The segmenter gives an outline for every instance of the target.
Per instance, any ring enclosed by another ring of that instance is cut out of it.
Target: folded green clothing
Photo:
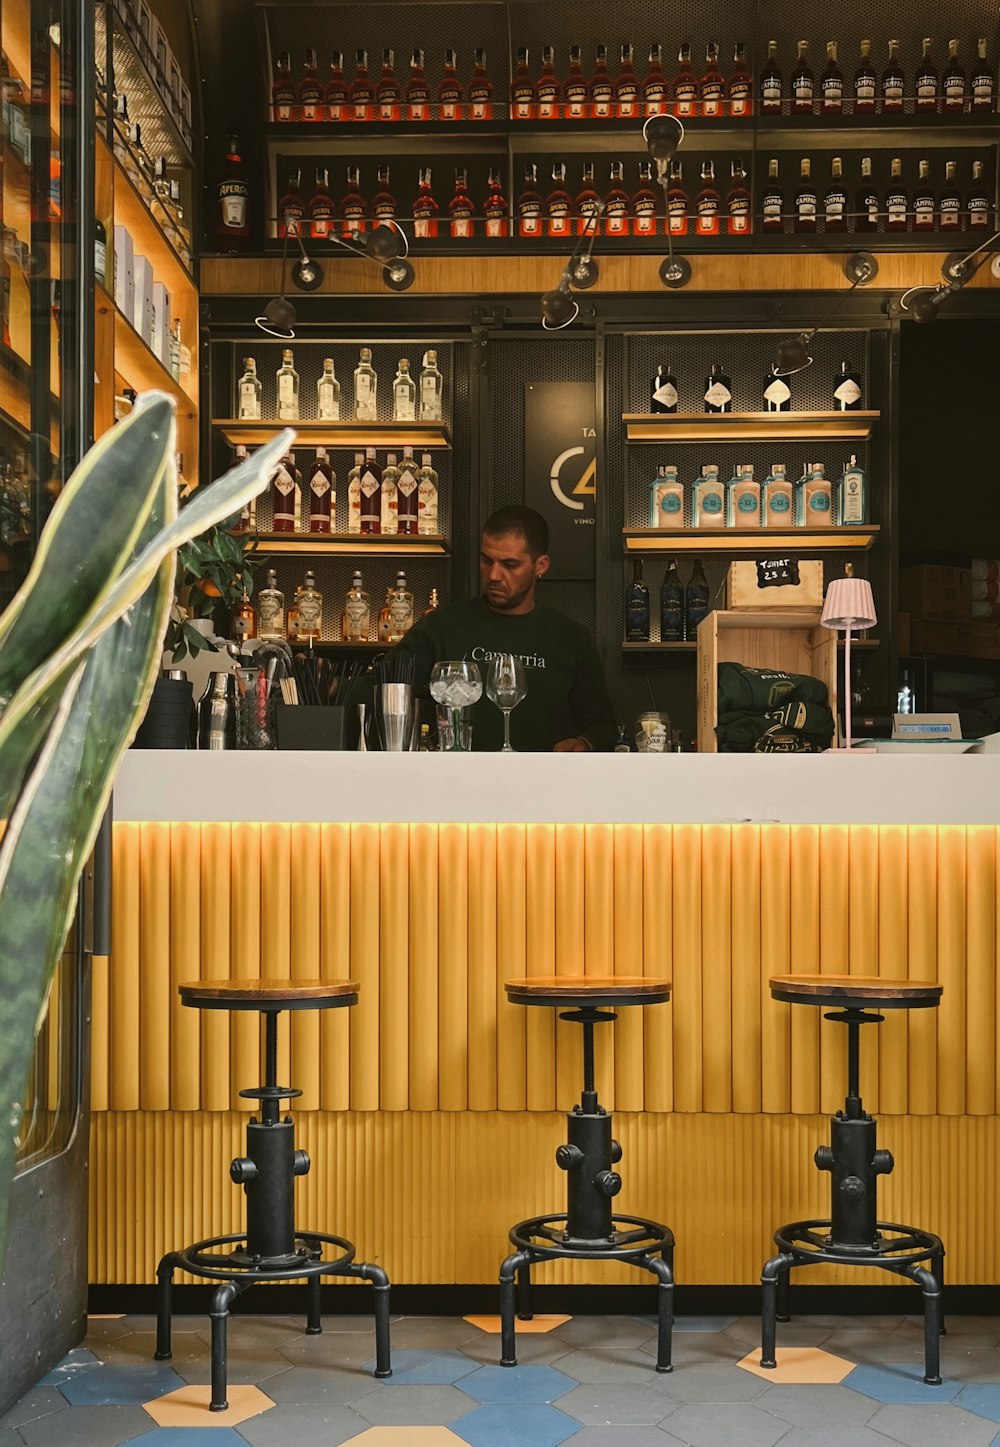
[[[759,713],[729,714],[721,717],[716,730],[719,750],[725,752],[762,752],[785,751],[818,752],[829,747],[833,739],[834,721],[831,711],[823,705],[790,703],[778,709]]]
[[[740,753],[805,753],[809,754],[825,752],[828,745],[819,742],[807,736],[783,729],[781,725],[776,724],[748,745],[741,741],[723,738],[721,732],[718,741],[718,752],[723,753],[729,752]]]
[[[788,702],[801,702],[811,704],[826,704],[829,700],[826,686],[820,679],[773,669],[753,669],[735,662],[723,662],[718,665],[718,715],[771,709]]]

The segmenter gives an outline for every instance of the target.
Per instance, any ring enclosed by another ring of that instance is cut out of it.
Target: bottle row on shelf
[[[443,377],[438,365],[436,349],[424,351],[419,377],[416,381],[411,373],[409,359],[400,357],[392,388],[392,420],[401,422],[442,421]],[[378,420],[378,374],[372,363],[372,349],[363,346],[358,364],[353,373],[353,418],[358,421],[373,422]],[[292,348],[283,348],[281,364],[276,373],[277,421],[282,422],[303,420],[300,402],[300,376],[294,365]],[[316,380],[316,421],[340,421],[342,414],[342,386],[335,374],[334,359],[324,358],[322,372]],[[237,384],[237,417],[242,420],[262,420],[263,384],[257,372],[256,358],[248,357],[244,359],[244,372]]]
[[[191,374],[192,360],[190,347],[183,342],[181,317],[172,315],[172,298],[170,290],[151,262],[139,249],[143,242],[136,239],[124,224],[114,226],[113,278],[109,278],[106,229],[98,217],[95,232],[95,280],[105,287],[111,281],[116,307],[163,365],[178,384],[187,385]]]
[[[430,453],[423,453],[418,466],[411,446],[403,446],[402,453],[388,452],[384,465],[378,462],[376,448],[354,453],[354,464],[346,478],[347,532],[361,536],[439,536],[438,475]],[[267,488],[271,532],[328,535],[336,531],[337,478],[326,448],[318,446],[305,479],[296,464],[296,453],[290,452],[275,465]],[[232,530],[239,533],[257,532],[260,519],[257,502],[250,502]],[[237,462],[248,457],[248,449],[243,444],[236,448]]]
[[[704,389],[698,404],[707,413],[729,413],[735,411],[791,412],[792,408],[791,376],[781,374],[774,364],[764,378],[762,393],[755,397],[744,394],[745,406],[734,408],[734,384],[731,376],[720,364],[713,364],[704,380]],[[682,387],[671,365],[659,364],[650,382],[650,412],[656,414],[674,414],[679,411],[696,410],[682,407]],[[846,360],[832,379],[828,409],[837,412],[863,411],[862,377]]]
[[[908,73],[902,65],[899,40],[888,40],[888,58],[880,70],[871,59],[872,41],[861,40],[859,64],[847,78],[839,63],[837,41],[826,42],[826,63],[817,78],[809,59],[809,41],[800,39],[787,81],[778,60],[778,41],[769,40],[767,57],[755,85],[743,42],[736,42],[730,73],[723,72],[718,41],[708,42],[704,68],[694,69],[691,43],[681,42],[675,71],[666,73],[661,43],[651,45],[644,76],[637,74],[632,44],[622,43],[616,75],[611,75],[607,45],[597,44],[592,68],[585,72],[581,46],[570,44],[566,72],[560,75],[554,46],[543,45],[540,70],[532,69],[529,48],[519,47],[509,90],[510,117],[520,121],[635,119],[667,113],[686,119],[777,115],[901,114],[910,109],[926,113],[991,112],[994,107],[995,73],[987,58],[986,39],[979,39],[970,77],[960,58],[958,40],[948,41],[948,56],[940,70],[933,60],[933,38],[926,38]],[[413,49],[407,81],[397,79],[393,49],[383,49],[381,76],[370,75],[367,49],[356,50],[353,79],[346,76],[342,51],[332,52],[329,80],[320,80],[317,52],[309,48],[301,76],[294,80],[289,52],[279,54],[271,94],[271,118],[277,123],[368,122],[493,120],[493,84],[487,72],[485,49],[476,48],[469,82],[460,80],[456,50],[446,50],[442,77],[434,87],[426,79],[424,50]]]
[[[32,540],[33,501],[32,476],[28,454],[23,451],[16,451],[12,457],[0,457],[0,541],[5,547]]]
[[[117,93],[114,98],[113,153],[155,222],[184,265],[190,270],[193,255],[190,229],[185,220],[179,179],[169,176],[169,164],[165,156],[150,157],[142,144],[141,124],[129,121],[127,93]]]
[[[284,592],[278,587],[276,570],[271,569],[266,572],[266,585],[256,594],[256,608],[246,594],[234,617],[235,629],[241,640],[257,638],[263,641],[287,640],[294,643],[318,643],[324,640],[324,594],[317,588],[314,572],[306,571],[302,585],[296,588],[293,602],[287,606]],[[339,641],[358,643],[376,642],[389,645],[399,642],[415,621],[414,596],[408,587],[405,572],[397,570],[393,584],[387,588],[385,602],[373,618],[370,595],[365,588],[361,571],[354,570],[350,586],[346,591],[340,617]],[[424,615],[434,612],[439,606],[437,590],[432,588]]]
[[[665,570],[659,598],[659,642],[696,641],[698,626],[711,610],[709,585],[700,559],[695,558],[690,576],[685,583],[681,581],[676,559],[670,559]],[[650,590],[643,578],[642,559],[634,559],[633,576],[625,591],[625,642],[650,642],[651,607]]]
[[[115,0],[115,7],[122,15],[126,32],[150,74],[165,110],[171,116],[188,148],[192,142],[192,123],[191,92],[181,73],[181,67],[170,46],[165,30],[146,0]]]
[[[722,482],[716,464],[706,464],[690,488],[679,478],[677,465],[660,465],[650,487],[649,526],[654,529],[729,528],[740,530],[797,527],[864,526],[868,520],[868,489],[866,473],[852,453],[835,483],[826,477],[825,463],[807,463],[802,474],[794,484],[786,475],[786,464],[773,464],[763,484],[754,479],[754,467],[749,464],[737,465],[729,482]]]

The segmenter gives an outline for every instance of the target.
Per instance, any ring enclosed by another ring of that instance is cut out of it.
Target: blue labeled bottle
[[[752,465],[743,465],[736,468],[735,474],[727,486],[727,525],[732,528],[744,530],[760,528],[761,492],[760,485],[754,479]]]
[[[762,506],[762,525],[766,528],[781,528],[791,526],[793,519],[793,488],[786,476],[786,468],[784,464],[772,464],[770,472],[763,485]]]
[[[864,525],[867,520],[867,481],[864,469],[859,465],[855,456],[851,455],[849,462],[837,484],[837,524],[843,526],[853,526]]]
[[[711,528],[720,528],[725,526],[725,488],[718,478],[718,465],[706,465],[694,486],[692,506],[692,523],[694,527]]]
[[[676,465],[659,465],[650,490],[650,514],[649,527],[656,529],[679,529],[684,527],[684,485],[678,479]]]

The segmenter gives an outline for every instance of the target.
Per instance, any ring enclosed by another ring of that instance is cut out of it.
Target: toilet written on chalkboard
[[[823,565],[821,561],[800,559],[787,555],[774,555],[751,561],[731,562],[727,576],[726,605],[729,609],[755,611],[766,609],[803,610],[821,610],[823,603]]]

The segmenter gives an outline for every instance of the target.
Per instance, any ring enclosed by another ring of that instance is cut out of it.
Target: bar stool
[[[211,1411],[221,1411],[227,1408],[227,1323],[232,1302],[257,1283],[305,1279],[307,1286],[307,1334],[321,1333],[321,1276],[358,1277],[373,1283],[377,1378],[390,1377],[389,1280],[381,1266],[355,1263],[355,1245],[342,1237],[294,1229],[294,1178],[308,1173],[311,1164],[307,1153],[294,1147],[292,1118],[280,1118],[280,1102],[300,1096],[300,1090],[277,1085],[277,1017],[282,1010],[349,1008],[358,1002],[358,985],[351,981],[212,980],[179,985],[183,1005],[199,1009],[259,1011],[264,1023],[264,1084],[240,1091],[241,1096],[260,1102],[260,1119],[252,1115],[247,1126],[247,1156],[233,1160],[229,1169],[233,1182],[244,1187],[247,1199],[247,1232],[212,1238],[164,1255],[158,1266],[156,1361],[171,1358],[171,1308],[173,1273],[177,1268],[220,1283],[213,1294],[211,1306]],[[336,1255],[324,1260],[323,1246],[335,1248]]]
[[[859,1027],[884,1020],[880,1011],[938,1007],[943,987],[936,983],[836,975],[773,977],[769,983],[773,999],[821,1007],[837,1006],[824,1017],[848,1025],[848,1091],[844,1107],[831,1118],[831,1145],[818,1147],[814,1159],[818,1170],[831,1172],[831,1219],[799,1221],[779,1228],[773,1238],[779,1252],[762,1269],[762,1368],[776,1368],[775,1348],[776,1320],[787,1320],[788,1275],[794,1267],[824,1263],[851,1266],[875,1266],[912,1279],[923,1288],[926,1384],[940,1385],[939,1335],[944,1330],[941,1312],[944,1248],[938,1236],[915,1228],[877,1220],[877,1176],[890,1174],[895,1164],[891,1152],[876,1149],[876,1120],[865,1112],[859,1091]]]
[[[642,977],[559,976],[509,980],[504,984],[510,1003],[561,1009],[560,1018],[583,1025],[583,1087],[580,1103],[567,1114],[569,1143],[558,1146],[555,1161],[567,1174],[567,1213],[535,1217],[518,1223],[509,1231],[509,1241],[516,1249],[501,1265],[501,1365],[515,1367],[515,1277],[517,1281],[517,1314],[521,1320],[531,1320],[530,1267],[549,1260],[574,1259],[621,1261],[650,1271],[658,1280],[658,1343],[656,1371],[671,1372],[673,1264],[674,1237],[669,1228],[644,1218],[612,1214],[611,1199],[621,1190],[621,1176],[611,1168],[622,1158],[621,1146],[612,1136],[612,1115],[599,1104],[594,1077],[594,1025],[615,1020],[614,1007],[660,1004],[670,999],[670,982]]]

